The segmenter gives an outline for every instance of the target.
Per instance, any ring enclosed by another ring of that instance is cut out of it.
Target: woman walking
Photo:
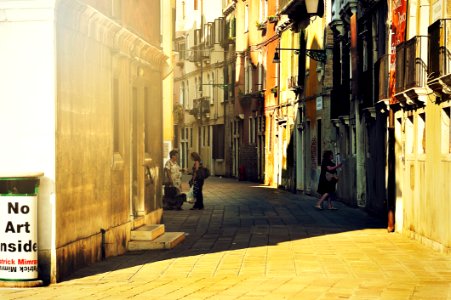
[[[342,163],[336,165],[333,159],[334,156],[332,151],[328,150],[323,152],[323,157],[321,166],[321,170],[318,187],[318,192],[321,196],[317,202],[315,206],[316,209],[322,210],[322,204],[328,197],[328,209],[332,210],[336,210],[332,203],[332,197],[334,201],[336,197],[335,191],[336,189],[336,184],[338,179],[337,175],[337,169],[341,167]]]

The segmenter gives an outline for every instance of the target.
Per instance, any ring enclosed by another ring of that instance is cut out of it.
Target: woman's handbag
[[[336,174],[328,172],[326,172],[325,176],[327,181],[336,181],[334,182],[338,181],[338,176]]]

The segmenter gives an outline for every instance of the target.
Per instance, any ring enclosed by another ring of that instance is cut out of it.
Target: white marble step
[[[165,228],[164,224],[156,224],[154,225],[145,225],[138,228],[132,230],[130,239],[133,240],[153,240],[164,234],[165,230]]]
[[[185,232],[167,232],[153,240],[132,240],[129,242],[128,249],[130,251],[148,250],[171,249],[175,247],[185,239]]]

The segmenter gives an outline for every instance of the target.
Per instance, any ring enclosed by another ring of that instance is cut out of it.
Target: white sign
[[[323,98],[324,97],[320,96],[316,98],[316,110],[318,111],[323,109]]]
[[[38,278],[38,255],[37,232],[37,196],[0,196],[0,279],[11,280],[32,280]]]

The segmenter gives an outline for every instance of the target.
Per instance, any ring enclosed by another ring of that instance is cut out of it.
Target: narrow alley
[[[168,231],[185,231],[187,236],[184,242],[171,250],[129,252],[125,255],[112,258],[77,271],[66,281],[45,287],[25,289],[0,289],[0,299],[222,299],[451,299],[451,258],[397,233],[387,233],[385,221],[373,218],[360,209],[337,203],[338,211],[314,210],[315,198],[270,188],[257,184],[216,177],[210,177],[205,184],[205,210],[188,210],[192,206],[185,202],[182,211],[165,211],[163,221]]]

